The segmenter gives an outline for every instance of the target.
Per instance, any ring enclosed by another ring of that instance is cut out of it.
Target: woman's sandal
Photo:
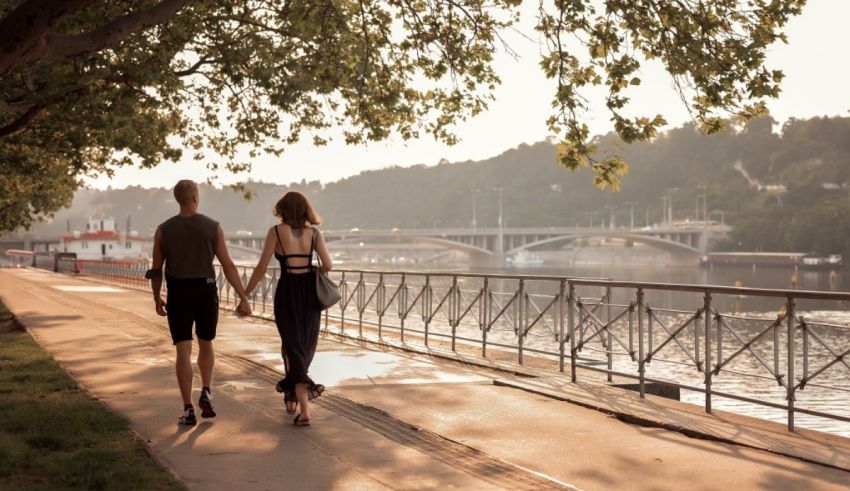
[[[301,415],[300,413],[294,418],[293,423],[296,426],[309,426],[311,425],[310,420],[301,420]]]
[[[324,386],[320,384],[315,384],[315,386],[308,391],[308,400],[311,400],[317,398],[322,395],[325,390]]]

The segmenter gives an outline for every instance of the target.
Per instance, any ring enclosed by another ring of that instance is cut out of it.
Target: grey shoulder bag
[[[316,247],[316,243],[318,230],[314,228],[313,233],[311,250],[316,252],[318,267],[314,268],[316,279],[316,290],[318,301],[323,311],[340,301],[341,295],[338,287],[326,274],[322,268],[322,262]]]

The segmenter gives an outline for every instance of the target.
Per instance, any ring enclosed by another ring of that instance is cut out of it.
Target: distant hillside
[[[790,250],[850,253],[850,118],[820,118],[788,121],[778,132],[769,118],[711,136],[702,135],[689,125],[669,131],[651,142],[625,146],[612,134],[597,138],[601,153],[616,148],[632,166],[619,192],[594,189],[588,170],[571,173],[555,165],[555,148],[548,142],[523,145],[486,160],[370,171],[329,184],[303,182],[286,186],[252,182],[249,186],[257,195],[248,203],[236,192],[205,187],[202,192],[202,211],[220,220],[227,231],[248,230],[261,234],[275,221],[270,212],[275,201],[289,189],[300,189],[312,199],[328,228],[383,228],[458,227],[471,226],[473,195],[476,201],[478,227],[496,226],[498,209],[498,188],[503,188],[506,226],[567,226],[608,220],[612,212],[617,225],[629,224],[632,207],[636,226],[662,219],[662,196],[672,196],[675,220],[694,218],[697,196],[705,192],[711,218],[719,221],[721,214],[736,228],[734,239],[725,247],[746,250]],[[122,224],[129,215],[132,228],[146,234],[176,210],[169,190],[134,187],[107,191],[79,190],[71,208],[58,213],[52,224],[38,224],[32,232],[49,236],[64,232],[68,220],[73,228],[83,227],[87,216],[99,213],[115,217]]]

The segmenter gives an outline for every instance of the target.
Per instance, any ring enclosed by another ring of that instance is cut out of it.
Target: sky
[[[305,180],[335,181],[364,171],[392,166],[435,165],[443,158],[452,162],[486,159],[522,144],[541,141],[549,135],[544,121],[550,114],[554,82],[545,78],[538,64],[541,47],[533,30],[535,2],[523,2],[527,8],[517,29],[533,39],[508,33],[505,38],[520,57],[515,59],[503,53],[496,54],[495,67],[502,80],[488,111],[470,119],[455,129],[462,141],[453,146],[447,146],[426,135],[417,140],[404,141],[399,137],[358,146],[349,146],[339,141],[318,148],[306,141],[290,146],[281,157],[269,156],[254,160],[250,174],[232,175],[219,173],[217,184],[228,184],[248,179],[283,184]],[[850,116],[850,99],[847,94],[850,66],[846,61],[850,50],[850,38],[847,34],[847,22],[850,17],[850,2],[843,0],[809,0],[801,15],[791,20],[785,30],[790,43],[774,45],[769,52],[767,65],[785,72],[781,96],[767,103],[771,114],[781,123],[792,117],[805,118],[820,116]],[[630,114],[663,115],[671,128],[689,121],[687,110],[672,87],[671,77],[657,63],[643,66],[639,75],[644,83],[631,93]],[[105,176],[86,181],[93,188],[137,186],[152,187],[171,187],[177,180],[187,178],[204,181],[211,175],[203,164],[187,159],[177,163],[165,162],[153,169],[120,168],[111,179]],[[613,130],[603,99],[592,94],[591,107],[584,117],[593,134],[602,134]]]

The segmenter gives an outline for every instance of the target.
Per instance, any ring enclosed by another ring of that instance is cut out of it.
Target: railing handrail
[[[545,281],[559,282],[564,281],[575,285],[641,289],[648,290],[661,290],[739,295],[746,296],[763,296],[800,299],[850,301],[850,292],[833,292],[814,290],[777,289],[715,285],[654,282],[644,282],[617,280],[601,278],[555,275],[541,275],[432,271],[379,270],[337,268],[333,271],[358,274],[421,276],[442,277],[458,277]]]

